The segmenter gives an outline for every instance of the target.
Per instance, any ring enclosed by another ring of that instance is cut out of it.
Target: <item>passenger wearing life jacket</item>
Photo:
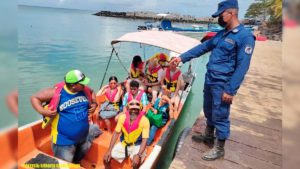
[[[171,106],[170,102],[170,98],[167,95],[163,95],[161,98],[157,98],[156,102],[155,103],[152,107],[150,107],[146,115],[150,123],[150,130],[149,137],[147,141],[147,145],[149,146],[153,141],[155,137],[156,133],[159,128],[161,128],[166,125],[167,121],[171,118],[173,118],[174,117],[170,114],[169,109],[173,107]]]
[[[175,108],[170,110],[170,114],[173,114],[173,112],[178,110],[178,107],[180,99],[179,92],[182,87],[183,79],[181,71],[178,69],[176,64],[172,62],[171,62],[165,72],[163,76],[163,80],[161,85],[165,87],[169,96],[170,98],[171,96],[171,102],[174,107]],[[164,92],[160,92],[163,94],[164,94]]]
[[[90,130],[98,130],[100,133],[99,127],[94,125],[89,125],[88,115],[94,112],[97,106],[94,93],[87,85],[91,80],[78,70],[72,70],[67,73],[65,77],[65,81],[56,84],[54,88],[47,88],[35,94],[31,97],[31,102],[35,110],[44,116],[53,118],[51,125],[52,148],[55,157],[57,157],[69,162],[78,163],[89,149],[91,144],[89,133],[94,133],[95,131]],[[44,109],[42,103],[49,103],[48,109]]]
[[[132,80],[136,80],[141,85],[139,85],[141,90],[144,90],[144,87],[142,82],[144,78],[145,74],[145,65],[140,56],[139,55],[135,55],[137,56],[134,56],[132,62],[130,66],[130,73],[129,78],[126,83],[126,90],[128,93],[130,89],[129,85],[131,81]]]
[[[109,132],[113,132],[111,131],[111,127],[110,120],[108,119],[115,117],[118,113],[120,109],[119,106],[120,99],[123,92],[121,88],[121,85],[118,85],[118,80],[116,76],[111,76],[109,79],[109,85],[107,85],[101,88],[97,94],[97,96],[105,95],[106,99],[106,101],[105,102],[101,104],[101,107],[99,111],[99,118],[104,119],[107,129]]]
[[[160,92],[160,88],[162,77],[164,72],[162,68],[158,63],[158,61],[156,57],[155,59],[153,59],[149,62],[146,73],[146,80],[144,80],[144,84],[147,88],[147,91],[152,93],[152,98],[151,102],[153,105],[157,97],[159,90]]]
[[[136,100],[131,100],[128,104],[128,111],[124,114],[122,114],[119,118],[113,135],[108,150],[104,156],[104,160],[105,168],[110,168],[110,163],[112,158],[116,160],[117,162],[122,163],[125,158],[130,157],[132,161],[132,165],[134,169],[139,167],[143,160],[146,155],[146,148],[147,140],[149,136],[149,126],[150,128],[149,120],[145,117],[143,113],[140,113],[140,102]],[[120,136],[121,134],[121,142],[115,144]]]
[[[159,53],[159,55],[158,53],[156,57],[158,58],[158,62],[161,67],[165,70],[166,66],[167,67],[169,56],[163,53]]]
[[[123,106],[123,113],[124,113],[128,110],[126,106],[127,106],[127,103],[134,99],[139,101],[141,104],[142,112],[144,112],[145,113],[148,102],[146,94],[144,91],[139,89],[139,83],[137,81],[133,80],[130,83],[130,91],[125,94],[122,102]]]

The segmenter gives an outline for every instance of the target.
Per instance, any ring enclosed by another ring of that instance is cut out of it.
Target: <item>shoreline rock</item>
[[[189,15],[183,15],[171,13],[161,14],[156,13],[152,12],[121,12],[105,11],[101,11],[94,14],[92,15],[100,16],[111,17],[115,17],[133,19],[138,19],[151,20],[158,21],[164,19],[168,19],[174,22],[196,23],[202,24],[213,23],[217,23],[217,20],[209,17],[199,18]]]

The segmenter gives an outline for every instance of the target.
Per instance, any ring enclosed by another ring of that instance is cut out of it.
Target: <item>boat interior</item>
[[[66,165],[71,164],[60,159],[54,157],[51,147],[51,137],[50,135],[51,127],[47,127],[43,130],[41,126],[42,120],[37,121],[19,128],[18,135],[18,164],[19,168],[23,168],[34,167],[27,164],[33,164],[37,163],[42,164],[52,164]],[[103,120],[99,119],[98,112],[100,108],[101,103],[105,102],[105,96],[97,96],[98,107],[95,112],[91,117],[92,124],[97,124],[103,132],[99,137],[94,140],[92,144],[90,149],[84,158],[80,163],[80,167],[90,169],[99,168],[104,168],[103,159],[104,155],[108,149],[112,135],[111,133],[105,130],[105,124]],[[148,160],[150,164],[144,168],[152,168],[157,160],[158,155],[152,155],[154,159],[149,160],[150,155],[156,145],[162,146],[168,138],[176,120],[179,116],[182,108],[187,96],[191,89],[191,88],[195,75],[190,69],[186,72],[182,74],[192,77],[185,81],[185,87],[181,94],[181,98],[180,103],[178,109],[174,114],[174,119],[168,121],[166,125],[158,130],[155,136],[155,138],[152,144],[146,148],[147,154],[144,163]],[[128,168],[132,168],[131,164],[131,160],[127,157],[121,164],[114,160],[112,160],[111,164],[111,168],[115,169]],[[111,120],[112,128],[113,130],[116,124],[115,119]]]

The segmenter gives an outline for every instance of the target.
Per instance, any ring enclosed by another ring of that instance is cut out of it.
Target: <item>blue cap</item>
[[[223,1],[218,4],[218,8],[217,12],[215,12],[212,16],[213,18],[214,16],[214,18],[219,16],[221,14],[227,9],[234,8],[234,9],[238,9],[238,1],[236,0],[227,0]]]

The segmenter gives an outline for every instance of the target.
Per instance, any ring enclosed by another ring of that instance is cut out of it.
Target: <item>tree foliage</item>
[[[252,3],[248,9],[245,15],[246,18],[258,18],[263,17],[264,11],[264,4],[260,3]]]
[[[249,7],[245,15],[245,17],[255,19],[260,19],[264,20],[268,19],[271,22],[276,22],[281,21],[282,13],[282,0],[256,0],[256,2],[252,3]]]

